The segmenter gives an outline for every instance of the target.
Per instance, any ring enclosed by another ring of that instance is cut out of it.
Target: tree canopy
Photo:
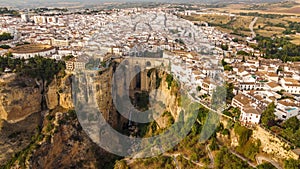
[[[275,121],[275,115],[274,113],[275,109],[275,105],[276,104],[272,103],[268,105],[266,109],[262,114],[261,121],[262,125],[263,125],[268,128],[272,127],[273,125],[274,127]]]
[[[54,77],[57,74],[61,71],[65,69],[65,65],[63,61],[58,61],[51,59],[38,56],[34,57],[27,60],[23,59],[16,58],[18,59],[14,59],[10,57],[0,57],[0,73],[4,71],[5,68],[9,68],[13,70],[16,74],[17,73],[22,76],[27,76],[40,79],[44,81],[51,82]]]
[[[292,43],[291,44],[290,39],[282,37],[276,37],[272,38],[268,37],[257,36],[256,39],[258,42],[258,48],[262,51],[264,52],[264,57],[267,58],[275,58],[280,59],[284,62],[291,61],[300,61],[300,46]]]
[[[0,34],[0,41],[9,40],[9,39],[13,39],[13,35],[12,37],[10,33],[2,32],[4,33]]]

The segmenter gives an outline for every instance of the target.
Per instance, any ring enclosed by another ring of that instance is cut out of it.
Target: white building
[[[300,94],[300,82],[297,81],[297,80],[290,78],[282,78],[280,81],[280,83],[284,90],[289,93],[294,94]]]
[[[265,86],[265,90],[274,91],[274,92],[281,91],[283,88],[277,83],[273,81],[266,83]]]
[[[43,57],[50,56],[56,53],[56,48],[53,47],[49,45],[39,44],[31,44],[27,45],[23,45],[19,46],[9,49],[9,50],[12,54],[14,58],[21,58],[28,59],[37,56],[41,56]]]
[[[29,22],[29,16],[26,14],[22,14],[21,17],[22,22]]]
[[[69,40],[67,39],[58,39],[52,38],[51,40],[51,44],[52,46],[63,47],[68,47],[69,45]]]
[[[261,112],[260,112],[256,109],[252,107],[248,106],[250,107],[245,107],[241,110],[240,121],[245,124],[259,124],[261,116]]]
[[[286,120],[290,118],[298,115],[300,110],[299,103],[297,104],[296,105],[297,101],[294,101],[289,99],[286,99],[278,101],[276,106],[275,115],[276,115],[278,119],[285,120]]]
[[[84,70],[85,68],[86,61],[85,61],[82,59],[74,57],[75,58],[73,58],[68,61],[66,61],[66,69],[70,71],[73,71]]]
[[[47,21],[45,16],[35,16],[33,17],[34,19],[34,23],[39,24],[46,24]]]
[[[202,92],[206,93],[207,94],[212,95],[215,88],[216,88],[216,84],[211,80],[213,79],[206,77],[208,78],[206,78],[202,81],[201,86]]]

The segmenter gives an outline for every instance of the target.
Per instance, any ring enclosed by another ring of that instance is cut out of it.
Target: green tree
[[[276,167],[275,167],[270,163],[264,163],[259,165],[258,164],[257,169],[276,169]]]
[[[230,48],[229,47],[226,43],[225,46],[223,43],[221,46],[221,49],[226,51]]]
[[[300,167],[300,160],[288,159],[289,160],[285,160],[284,163],[284,168],[287,169],[299,169]]]
[[[9,49],[12,48],[8,45],[0,45],[0,48],[5,49]]]
[[[293,131],[294,132],[299,129],[300,125],[300,122],[296,116],[289,118],[288,120],[284,122],[283,127],[286,128],[291,128]]]
[[[233,83],[230,83],[226,82],[225,85],[227,93],[226,94],[226,101],[229,105],[230,104],[234,96],[233,91],[234,87]]]
[[[275,106],[274,102],[270,104],[269,104],[266,109],[262,114],[261,120],[262,124],[263,125],[268,128],[269,128],[275,125],[275,113],[274,115],[275,110]]]
[[[234,127],[234,131],[237,135],[238,133],[239,139],[238,138],[239,146],[244,146],[247,142],[251,136],[252,134],[252,130],[249,129],[243,126],[242,126],[238,123],[236,123]]]
[[[198,92],[201,91],[201,86],[197,86],[197,90]]]
[[[12,37],[11,34],[6,32],[3,32],[0,36],[0,41],[9,40],[9,39],[13,39],[13,35]]]

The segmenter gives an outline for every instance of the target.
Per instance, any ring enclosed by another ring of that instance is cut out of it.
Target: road
[[[255,38],[256,37],[256,33],[254,32],[253,28],[258,18],[259,17],[255,17],[251,23],[250,22],[249,28],[251,32],[252,36],[252,38]]]
[[[187,160],[192,162],[194,164],[200,167],[204,167],[205,165],[199,162],[193,161],[189,158],[179,153],[172,154],[168,153],[164,153],[163,156],[172,157],[173,157],[175,163],[177,167],[178,168],[179,168],[176,158],[181,155],[183,158]]]
[[[267,157],[261,155],[257,155],[256,158],[256,160],[258,164],[261,164],[265,161],[271,163],[272,165],[278,169],[283,169],[277,162]]]
[[[205,104],[203,103],[199,100],[197,99],[199,98],[195,99],[191,94],[192,93],[187,92],[189,97],[191,100],[200,104],[204,107],[212,112],[216,113],[221,116],[228,118],[232,120],[235,120],[233,118],[226,115],[219,111],[217,111],[211,108]]]
[[[256,165],[251,162],[247,159],[237,153],[230,149],[228,149],[230,152],[242,160],[248,163],[251,167],[256,168]]]

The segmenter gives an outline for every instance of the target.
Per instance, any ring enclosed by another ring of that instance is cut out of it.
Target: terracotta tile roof
[[[236,95],[233,99],[234,99],[244,105],[250,104],[251,103],[251,99],[250,99],[242,94],[240,94]]]
[[[279,87],[281,86],[277,83],[272,81],[266,84],[267,85],[272,88]]]
[[[260,115],[261,113],[261,112],[254,108],[250,106],[246,106],[248,107],[245,107],[241,110],[244,112],[248,114],[256,114]]]
[[[283,99],[285,100],[280,100],[277,102],[285,106],[290,106],[295,107],[298,105],[296,104],[291,100],[289,99]]]

